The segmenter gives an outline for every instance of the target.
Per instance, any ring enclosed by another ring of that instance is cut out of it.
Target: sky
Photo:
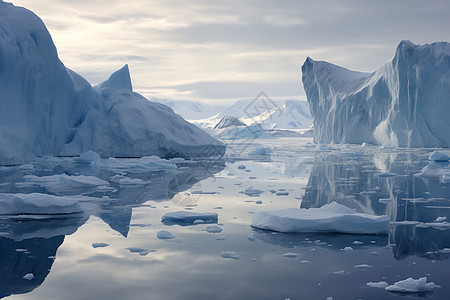
[[[275,99],[306,99],[301,80],[301,66],[308,56],[315,60],[325,60],[352,70],[372,72],[391,59],[399,42],[406,39],[418,44],[440,41],[450,41],[450,1],[446,0],[370,0],[229,0],[225,1],[207,0],[129,0],[125,1],[109,0],[14,0],[13,4],[26,7],[41,17],[50,32],[58,50],[59,56],[65,65],[83,76],[94,85],[106,80],[110,74],[125,64],[129,64],[134,90],[149,98],[153,97],[192,100],[213,104],[230,103],[240,99],[252,99],[262,92]]]

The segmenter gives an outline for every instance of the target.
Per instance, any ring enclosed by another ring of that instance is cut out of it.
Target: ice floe
[[[176,237],[171,233],[170,232],[165,230],[162,230],[157,233],[157,238],[160,239],[172,239]]]
[[[352,209],[338,203],[334,202],[318,208],[310,208],[308,209],[294,208],[277,211],[261,211],[253,215],[251,226],[257,228],[289,233],[298,232],[333,232],[363,234],[380,234],[388,232],[390,219],[386,216],[378,216],[361,213],[358,213]]]
[[[394,285],[390,285],[384,288],[388,291],[395,292],[411,293],[426,292],[430,292],[434,290],[435,284],[436,283],[432,282],[427,283],[427,279],[426,277],[422,277],[416,280],[410,277],[410,278],[394,283]]]
[[[78,202],[74,197],[62,197],[37,193],[33,193],[31,194],[0,194],[0,210],[1,214],[8,215],[30,214],[39,215],[69,214],[82,212]]]
[[[237,260],[240,259],[240,255],[234,251],[222,251],[220,255],[223,258],[229,258]]]
[[[200,213],[188,211],[179,211],[177,212],[173,212],[167,213],[162,216],[162,222],[167,225],[178,224],[182,225],[185,224],[187,225],[192,224],[197,221],[204,221],[201,223],[217,223],[218,219],[218,213]]]

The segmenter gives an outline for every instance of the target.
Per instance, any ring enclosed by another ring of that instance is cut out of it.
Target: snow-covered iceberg
[[[372,73],[355,72],[323,61],[315,61],[308,57],[302,67],[302,80],[309,104],[315,128],[314,136],[316,143],[369,143],[405,147],[450,147],[450,122],[448,118],[450,86],[450,44],[445,42],[421,45],[416,45],[409,41],[402,41],[398,46],[394,58],[378,70]]]
[[[378,216],[362,213],[358,213],[352,209],[338,203],[334,202],[318,208],[303,209],[299,208],[286,209],[278,211],[261,211],[253,214],[251,226],[257,228],[287,233],[310,232],[331,232],[361,234],[382,234],[387,233],[389,229],[390,219],[386,216]]]
[[[14,163],[34,156],[51,155],[77,156],[89,150],[95,151],[102,156],[139,157],[147,155],[156,155],[162,157],[192,157],[222,155],[226,146],[174,113],[173,110],[162,104],[151,102],[133,91],[127,64],[112,75],[108,80],[93,88],[83,77],[65,67],[58,57],[56,48],[43,22],[32,11],[0,1],[0,163]]]

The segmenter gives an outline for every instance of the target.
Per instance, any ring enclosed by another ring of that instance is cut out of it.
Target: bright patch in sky
[[[107,0],[81,1],[31,0],[15,0],[13,4],[29,8],[42,18],[51,33],[61,58],[65,65],[79,73],[95,84],[107,79],[110,74],[126,63],[130,65],[135,90],[149,97],[156,96],[169,98],[208,101],[233,101],[244,98],[253,98],[262,91],[274,98],[305,98],[301,80],[300,67],[308,55],[317,60],[327,60],[359,71],[374,71],[394,55],[393,50],[401,40],[408,39],[415,43],[427,43],[450,40],[448,11],[450,11],[450,2],[444,0],[425,2],[417,0],[381,1],[334,0],[312,1],[271,1],[267,0],[227,1],[179,0],[153,1],[135,0],[125,1]]]

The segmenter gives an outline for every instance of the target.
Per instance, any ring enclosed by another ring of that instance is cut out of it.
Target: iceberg
[[[0,210],[2,215],[18,215],[22,214],[33,215],[46,215],[67,214],[80,213],[82,210],[79,205],[78,200],[72,197],[62,197],[37,193],[30,194],[0,194]]]
[[[261,211],[254,214],[252,218],[251,226],[255,228],[287,233],[314,232],[329,232],[359,234],[384,234],[388,232],[390,221],[389,217],[385,216],[378,216],[362,213],[358,213],[352,209],[338,203],[333,202],[318,208],[312,208],[306,209],[296,208],[286,209],[278,211]]]
[[[77,156],[88,151],[94,151],[102,157],[138,157],[154,155],[167,158],[174,157],[201,157],[223,155],[225,151],[225,145],[174,113],[172,109],[162,104],[149,101],[139,94],[133,91],[128,67],[127,65],[111,75],[109,79],[94,87],[81,76],[65,67],[58,57],[57,51],[50,35],[41,19],[29,10],[0,1],[0,164],[11,164],[46,155],[61,156]]]
[[[398,147],[450,147],[450,124],[447,113],[450,109],[448,98],[450,90],[450,43],[443,42],[421,45],[416,45],[409,41],[402,41],[398,46],[394,58],[374,73],[355,72],[323,61],[315,61],[308,57],[302,67],[302,80],[309,104],[315,129],[314,138],[316,143],[351,143],[358,144],[367,143]]]
[[[385,290],[393,292],[409,293],[432,292],[435,286],[436,286],[434,282],[431,282],[427,283],[427,279],[426,277],[422,277],[416,280],[410,277],[410,278],[400,281],[396,282],[394,285],[390,285],[386,287],[385,286]]]

